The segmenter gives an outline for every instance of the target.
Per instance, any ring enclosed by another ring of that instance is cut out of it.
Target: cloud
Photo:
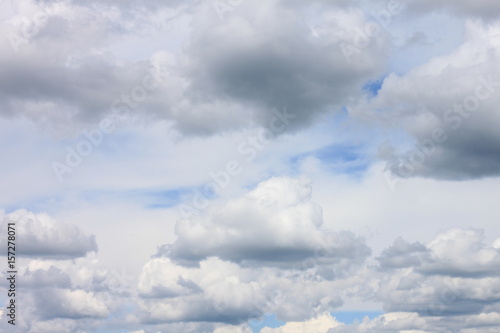
[[[452,180],[459,180],[498,176],[500,172],[499,146],[500,138],[496,129],[499,123],[496,108],[500,100],[500,72],[497,65],[500,41],[497,37],[500,31],[498,22],[487,26],[475,21],[468,21],[463,44],[451,53],[435,58],[405,74],[400,75],[392,74],[385,78],[377,96],[364,105],[351,108],[352,113],[379,125],[405,129],[416,144],[410,148],[393,143],[393,150],[381,150],[381,156],[389,161],[389,167],[393,173],[401,177],[421,176]]]
[[[7,223],[14,222],[16,230],[16,255],[34,258],[59,259],[68,259],[82,257],[88,253],[97,251],[97,244],[93,235],[87,236],[81,229],[76,226],[53,220],[46,214],[37,214],[24,210],[19,210],[7,215],[2,213],[2,228],[6,234],[7,228]],[[1,241],[5,242],[5,238]]]
[[[415,333],[445,333],[449,332],[468,333],[492,333],[497,331],[500,323],[500,315],[497,313],[492,313],[477,315],[458,317],[451,317],[446,320],[442,318],[430,317],[420,317],[417,313],[401,312],[391,312],[373,319],[365,318],[362,322],[330,329],[327,333],[362,333],[377,332],[398,333],[402,332]]]
[[[182,109],[185,120],[179,125],[186,131],[202,131],[206,119],[198,111],[200,107],[207,106],[205,110],[222,128],[235,126],[237,119],[266,126],[272,114],[272,109],[286,107],[297,117],[288,130],[303,128],[311,124],[319,115],[342,107],[349,97],[359,96],[361,86],[369,79],[378,75],[383,67],[385,35],[381,34],[375,37],[373,42],[351,59],[344,54],[342,45],[353,44],[356,34],[355,26],[364,29],[366,22],[360,9],[341,8],[342,3],[335,4],[317,1],[315,5],[322,4],[316,16],[304,15],[304,3],[273,0],[264,4],[246,1],[237,7],[222,20],[213,11],[196,20],[187,48],[184,69],[190,87],[184,92],[188,100]],[[240,107],[233,112],[218,111],[217,106],[235,102]]]
[[[384,308],[389,311],[416,312],[423,316],[455,316],[476,315],[490,310],[498,306],[500,296],[495,286],[499,281],[499,270],[500,250],[484,243],[484,235],[481,230],[469,229],[451,229],[438,235],[430,242],[424,246],[420,244],[409,245],[400,239],[395,244],[384,251],[379,259],[382,275],[380,288],[377,292],[377,299],[384,302]]]
[[[9,214],[2,213],[2,226],[7,226],[7,223],[15,223],[16,233],[16,289],[16,301],[18,313],[16,324],[20,332],[74,332],[84,329],[95,328],[99,321],[105,318],[118,307],[116,303],[122,296],[107,278],[107,272],[99,262],[96,251],[97,247],[94,237],[85,235],[82,230],[73,225],[57,222],[44,213],[35,214],[25,210],[18,210]],[[0,330],[8,331],[7,321],[3,320],[0,326]],[[6,293],[9,286],[5,280],[0,287]]]
[[[53,2],[45,3],[49,13],[43,22],[30,22],[33,33],[26,34],[27,26],[20,17],[41,9],[29,1],[22,13],[11,20],[10,30],[5,29],[9,36],[15,36],[10,46],[6,40],[0,48],[7,50],[0,57],[0,111],[6,118],[23,115],[61,135],[98,122],[108,114],[128,109],[130,115],[143,120],[164,119],[171,121],[185,134],[204,135],[252,126],[266,126],[273,115],[272,110],[287,107],[297,118],[286,130],[294,130],[308,127],[319,115],[342,108],[350,97],[359,97],[364,82],[382,73],[386,52],[384,47],[388,43],[384,33],[373,37],[374,41],[355,54],[351,62],[342,45],[352,44],[357,32],[353,27],[366,28],[362,11],[341,2],[334,4],[318,0],[314,5],[316,13],[305,17],[302,14],[306,9],[300,1],[287,2],[275,0],[259,4],[246,0],[220,18],[213,3],[201,5],[194,0],[181,8],[172,9],[163,7],[177,4],[175,0],[166,5],[155,0],[137,6],[134,3],[118,4],[111,1],[92,5],[79,2],[55,5]],[[115,51],[123,38],[138,39],[155,31],[155,38],[159,38],[164,46],[133,62]],[[148,58],[155,58],[155,53],[169,53],[172,62],[163,66],[161,86],[151,90],[138,91],[149,74]],[[185,37],[179,42],[186,47],[173,50],[165,36],[172,34],[165,22],[183,24],[192,19],[192,28],[183,28],[175,33]],[[138,10],[142,6],[149,8],[146,11]],[[156,36],[163,31],[162,38]]]
[[[392,246],[387,249],[383,250],[381,257],[378,258],[380,265],[381,269],[400,268],[418,266],[421,262],[421,257],[427,255],[427,248],[422,244],[417,242],[410,244],[401,238],[395,240]]]
[[[214,333],[251,333],[251,331],[249,328],[245,327],[244,327],[224,326],[223,327],[219,327],[214,330]]]
[[[356,276],[358,269],[370,252],[363,239],[348,232],[334,232],[320,228],[323,224],[320,207],[310,202],[311,184],[306,178],[277,177],[262,182],[246,194],[208,210],[200,216],[182,220],[176,226],[177,238],[174,243],[161,246],[157,255],[143,267],[138,286],[141,297],[141,322],[152,324],[201,321],[226,323],[236,325],[260,317],[266,313],[275,313],[286,320],[299,320],[328,311],[343,304],[343,298],[354,292],[364,293],[358,284],[362,280],[366,283],[372,280],[363,274]]]
[[[157,323],[191,321],[223,322],[233,324],[244,322],[259,308],[255,306],[265,300],[261,285],[249,277],[256,276],[248,270],[242,269],[235,264],[224,262],[218,259],[210,259],[201,263],[200,268],[186,268],[176,265],[166,258],[157,258],[145,265],[139,279],[138,288],[142,295],[147,296],[140,304],[143,312],[141,320],[146,323]]]
[[[374,280],[363,272],[332,280],[324,279],[312,270],[283,270],[272,267],[265,268],[259,267],[248,268],[213,257],[200,262],[200,267],[184,267],[176,264],[166,258],[154,258],[144,266],[138,281],[138,288],[141,298],[139,302],[140,310],[138,321],[147,324],[180,323],[185,322],[210,322],[236,325],[245,323],[253,319],[258,319],[267,313],[276,313],[281,320],[303,320],[330,311],[342,305],[345,299],[356,293],[361,295],[365,292],[360,284],[370,285]]]
[[[497,1],[493,0],[467,1],[468,0],[407,0],[407,5],[412,12],[429,11],[435,11],[446,10],[454,14],[457,14],[465,16],[473,16],[482,18],[486,20],[495,20],[500,14],[500,5]]]
[[[82,290],[73,290],[75,291],[50,288],[43,290],[37,291],[36,296],[36,304],[38,308],[38,312],[43,319],[66,318],[70,319],[93,318],[105,318],[109,313],[104,303],[95,298],[93,294]]]
[[[362,239],[349,232],[333,232],[321,228],[323,223],[321,209],[317,204],[310,202],[311,190],[310,182],[304,178],[292,179],[294,178],[272,178],[259,184],[256,188],[240,198],[232,200],[221,206],[212,208],[200,216],[194,215],[188,219],[181,219],[176,226],[177,239],[175,243],[161,246],[158,255],[168,257],[177,262],[189,264],[214,256],[245,265],[266,265],[286,268],[297,267],[305,260],[312,259],[321,264],[338,266],[340,271],[353,264],[361,262],[369,255],[370,251]]]
[[[71,280],[69,276],[64,272],[60,269],[54,266],[50,266],[49,270],[38,269],[31,271],[28,267],[23,277],[23,287],[36,288],[52,287],[57,286],[63,288],[69,288],[71,285]]]
[[[87,5],[90,3],[105,3],[111,6],[139,8],[144,7],[150,9],[158,9],[158,7],[176,7],[184,2],[180,0],[167,0],[163,1],[157,0],[144,0],[139,3],[133,0],[122,0],[124,1],[116,0],[90,1],[73,0],[74,3],[78,5]],[[62,0],[36,0],[37,2],[42,3],[56,3]],[[193,0],[189,3],[196,3],[196,0]]]
[[[338,322],[331,315],[327,313],[322,315],[305,322],[289,322],[282,326],[278,328],[269,328],[267,327],[262,329],[260,333],[301,333],[306,332],[323,333],[327,333],[330,328],[338,327],[344,325]]]
[[[487,247],[484,243],[485,236],[483,230],[473,229],[451,229],[439,234],[430,242],[426,245],[417,242],[410,244],[405,241],[401,238],[397,239],[392,246],[383,251],[379,259],[381,269],[402,268],[410,267],[425,275],[437,275],[479,278],[487,276],[494,276],[499,275],[500,251],[496,248],[492,246]]]

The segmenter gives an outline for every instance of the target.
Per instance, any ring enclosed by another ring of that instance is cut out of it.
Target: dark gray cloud
[[[166,21],[175,20],[182,16],[192,18],[192,30],[183,32],[188,36],[183,49],[178,54],[177,64],[168,74],[168,82],[148,94],[131,113],[145,119],[171,119],[184,133],[207,134],[252,126],[267,126],[275,108],[287,108],[296,117],[286,130],[308,127],[320,114],[340,109],[350,97],[358,97],[366,81],[379,75],[385,64],[387,35],[379,34],[349,62],[340,45],[352,44],[356,36],[355,25],[363,28],[366,23],[360,10],[342,8],[348,6],[343,2],[335,3],[319,1],[307,6],[302,3],[273,0],[265,4],[243,1],[220,17],[214,4],[199,5],[195,0],[182,8],[163,12],[154,6],[174,6],[180,2],[129,2],[115,6],[113,1],[92,5],[75,2],[68,3],[63,12],[54,11],[41,23],[30,23],[34,32],[27,36],[24,24],[8,26],[2,32],[15,35],[24,42],[16,45],[17,53],[6,43],[0,61],[0,113],[6,116],[23,115],[61,131],[69,127],[96,122],[113,110],[115,101],[142,83],[147,71],[147,60],[133,62],[121,60],[119,54],[113,56],[109,48],[125,37],[148,36],[150,32],[165,29],[165,46],[169,44],[170,35],[159,19],[152,21],[147,18],[152,13],[132,9],[141,6],[160,11]],[[302,15],[309,9],[315,9],[311,15]],[[164,51],[163,45],[158,45],[158,51]]]
[[[202,20],[195,21],[194,28],[187,47],[185,66],[186,74],[190,84],[185,93],[193,108],[220,101],[242,105],[252,121],[260,125],[267,125],[272,114],[271,109],[285,107],[296,116],[289,129],[300,128],[310,125],[320,114],[341,108],[350,97],[359,96],[363,84],[383,69],[383,35],[377,36],[377,43],[372,42],[350,63],[340,48],[343,43],[353,44],[355,33],[354,26],[365,25],[361,12],[347,11],[337,8],[334,13],[330,12],[335,6],[325,8],[326,14],[322,17],[307,17],[304,13],[310,8],[302,3],[272,0],[265,4],[245,1],[222,21],[212,13]],[[198,128],[193,118],[187,125]],[[323,33],[313,33],[314,27]]]

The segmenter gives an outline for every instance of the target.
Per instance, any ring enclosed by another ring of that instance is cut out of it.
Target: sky
[[[337,333],[341,332],[484,333],[500,331],[500,112],[500,2],[493,0],[265,0],[121,0],[0,0],[0,241],[3,278],[0,282],[0,332],[45,333]],[[15,297],[9,297],[8,234],[10,226],[15,226]],[[15,300],[15,326],[9,305]]]

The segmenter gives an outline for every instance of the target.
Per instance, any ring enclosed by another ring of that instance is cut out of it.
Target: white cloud
[[[344,325],[334,320],[336,319],[327,313],[322,315],[304,322],[289,322],[282,326],[278,328],[270,328],[266,327],[261,330],[261,333],[301,333],[305,332],[318,333],[326,333],[330,331],[328,329]]]
[[[500,168],[497,106],[500,101],[495,91],[488,99],[481,97],[499,82],[499,4],[495,1],[404,0],[404,10],[349,56],[343,46],[358,43],[377,18],[374,12],[387,7],[388,1],[313,0],[229,1],[221,18],[212,1],[91,1],[5,0],[0,5],[0,34],[8,38],[12,32],[24,38],[16,52],[7,38],[0,38],[0,139],[2,146],[0,205],[8,212],[27,207],[9,214],[1,211],[2,228],[17,214],[19,303],[19,332],[86,332],[102,330],[138,333],[175,332],[251,332],[250,326],[268,313],[288,322],[279,329],[264,328],[263,332],[495,332],[500,327],[498,193]],[[80,130],[91,127],[118,108],[129,112],[81,164],[59,184],[51,169],[51,161],[66,159],[66,146],[75,147],[85,136]],[[244,171],[194,216],[178,221],[177,202],[193,203],[186,193],[210,180],[209,171],[221,170],[233,159],[241,161]],[[384,174],[374,155],[389,161],[397,170],[403,158],[416,158],[398,134],[404,130],[406,139],[424,142],[436,127],[445,127],[447,138],[403,180]],[[274,110],[285,108],[295,116],[283,134],[276,137],[250,163],[238,149],[239,142],[248,141],[258,126],[268,126]],[[327,313],[340,308],[361,309],[368,304],[372,309],[384,305],[388,314],[343,326]],[[161,86],[148,90],[150,64],[164,75]],[[453,110],[453,103],[475,103],[474,96],[482,101],[472,114]],[[36,23],[31,18],[45,8],[49,16]],[[376,154],[375,149],[387,136],[393,140]],[[182,132],[180,140],[171,140],[172,127]],[[466,32],[460,46],[456,47],[463,24]],[[373,81],[385,76],[381,90]],[[0,283],[0,293],[5,294],[6,280]],[[11,329],[2,319],[0,331]],[[305,173],[311,180],[293,177]],[[32,21],[29,30],[22,17]]]
[[[181,219],[176,226],[176,233],[178,237],[174,243],[162,246],[159,251],[159,255],[169,257],[180,262],[194,262],[213,256],[228,260],[250,264],[256,263],[280,267],[300,266],[300,262],[312,258],[319,263],[337,265],[341,268],[360,262],[370,253],[362,239],[349,232],[333,232],[322,228],[323,221],[320,207],[309,201],[311,193],[310,182],[304,178],[272,178],[261,183],[253,190],[244,196],[230,201],[219,207],[210,208],[200,216],[194,214],[188,219]]]
[[[481,327],[483,319],[496,318],[500,296],[496,287],[499,282],[498,261],[500,257],[500,252],[495,248],[485,243],[482,230],[466,229],[453,229],[441,233],[424,246],[415,247],[401,246],[404,241],[399,240],[391,247],[384,251],[379,259],[382,264],[380,273],[381,279],[376,298],[384,302],[384,308],[389,311],[399,311],[414,312],[413,317],[431,326],[433,322],[441,321],[443,329],[447,327],[453,327],[452,322],[466,322],[465,327],[476,328]],[[400,267],[388,267],[385,263],[398,252]]]
[[[2,211],[0,216],[3,220],[2,229],[7,231],[7,223],[11,222],[15,223],[16,235],[16,240],[20,245],[16,253],[17,255],[36,258],[44,258],[65,259],[83,257],[88,253],[97,251],[97,244],[93,235],[89,236],[76,226],[53,220],[46,214],[37,214],[24,210],[19,210],[12,213],[5,215]],[[5,242],[4,238],[0,242]]]

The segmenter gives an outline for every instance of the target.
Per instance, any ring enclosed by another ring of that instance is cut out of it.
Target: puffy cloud
[[[161,323],[191,321],[221,322],[232,324],[239,324],[261,316],[265,313],[274,313],[286,320],[301,320],[338,307],[348,295],[365,293],[358,283],[370,284],[371,278],[356,271],[370,252],[363,239],[347,232],[333,232],[322,229],[321,208],[310,201],[311,191],[310,182],[305,178],[290,178],[280,177],[262,182],[253,190],[242,196],[208,210],[201,216],[179,221],[176,228],[178,237],[174,243],[160,247],[159,253],[143,268],[138,285],[141,296],[141,321],[147,323]]]
[[[20,210],[6,215],[2,213],[0,217],[3,219],[2,228],[7,234],[7,223],[14,222],[16,230],[16,241],[17,245],[16,252],[17,255],[35,258],[60,259],[66,259],[82,257],[88,253],[97,251],[97,244],[93,235],[87,236],[81,229],[76,226],[53,220],[46,214],[37,214],[24,210]],[[7,240],[3,238],[0,242],[4,242]]]
[[[311,190],[310,182],[304,178],[272,178],[259,184],[256,188],[240,198],[232,200],[221,206],[212,208],[201,216],[196,215],[179,221],[176,226],[177,240],[172,244],[168,244],[161,247],[158,255],[165,256],[182,263],[193,263],[212,256],[247,265],[259,264],[286,268],[295,267],[300,268],[298,264],[310,258],[323,265],[329,264],[343,268],[362,261],[370,252],[363,239],[349,232],[333,232],[322,228],[323,223],[321,209],[317,204],[310,202]]]
[[[38,308],[38,312],[43,319],[66,318],[74,319],[87,318],[105,318],[109,313],[104,303],[100,301],[91,293],[80,290],[71,291],[71,290],[49,288],[44,290],[38,291],[36,297],[36,304]]]
[[[478,22],[468,21],[463,44],[451,53],[435,58],[403,75],[390,74],[385,80],[377,96],[362,106],[351,109],[353,115],[359,115],[373,121],[405,128],[417,144],[409,151],[406,146],[398,150],[381,149],[381,156],[389,160],[392,172],[400,177],[421,176],[458,180],[500,175],[499,145],[500,137],[497,130],[499,119],[496,109],[500,99],[500,72],[497,65],[500,42],[498,38],[500,27],[498,22],[485,26]]]
[[[323,1],[305,4],[301,2],[273,0],[262,3],[244,1],[221,20],[214,11],[209,11],[203,16],[194,21],[194,28],[189,40],[184,68],[189,85],[184,95],[189,98],[181,108],[184,119],[180,127],[187,131],[208,131],[228,127],[241,126],[250,121],[267,126],[275,108],[285,107],[296,116],[287,129],[304,128],[321,114],[329,110],[340,109],[349,98],[359,96],[361,88],[368,79],[378,76],[383,69],[383,62],[387,40],[384,34],[377,35],[359,51],[354,45],[359,29],[365,29],[366,23],[361,9],[341,8],[342,2],[335,3]],[[221,111],[220,104],[226,105],[234,102],[240,106],[232,112]],[[207,128],[208,116],[219,128]],[[201,109],[206,115],[200,115]],[[312,14],[304,15],[309,10]]]
[[[477,315],[450,317],[445,319],[440,317],[420,317],[417,313],[403,312],[390,312],[371,320],[367,317],[361,322],[329,329],[328,333],[362,333],[377,332],[398,333],[402,332],[409,333],[447,333],[451,332],[466,333],[491,333],[497,331],[500,323],[500,315],[497,313],[490,313]]]
[[[95,3],[72,2],[66,3],[42,2],[47,14],[42,22],[31,22],[29,17],[42,10],[34,3],[27,1],[20,14],[9,20],[4,30],[11,38],[13,46],[4,41],[0,48],[5,50],[0,58],[1,114],[8,117],[25,116],[63,134],[98,121],[111,113],[128,110],[129,115],[149,119],[165,119],[173,121],[182,132],[194,134],[206,134],[258,125],[268,126],[275,108],[287,107],[296,117],[286,130],[303,128],[327,111],[341,108],[349,97],[359,96],[366,80],[378,76],[383,69],[387,39],[383,33],[373,37],[374,42],[353,53],[344,50],[348,43],[353,50],[358,27],[365,30],[366,22],[361,9],[348,8],[345,2],[332,3],[321,0],[311,4],[314,14],[303,16],[307,9],[302,2],[274,0],[263,3],[244,1],[221,16],[216,4],[203,4],[193,1],[172,10],[180,1],[163,2],[121,3],[110,1]],[[124,36],[132,40],[152,33],[162,42],[151,40],[155,45],[138,61],[124,60],[117,51]],[[162,64],[160,71],[161,85],[151,90],[144,82],[150,82],[148,62],[154,62],[155,54],[166,52],[178,59]],[[173,49],[165,37],[171,28],[164,22],[177,22],[181,31],[176,31],[185,47]],[[191,29],[184,23],[190,19],[193,23]],[[163,38],[156,36],[163,31]]]
[[[140,292],[146,297],[142,303],[143,315],[142,321],[150,323],[193,321],[225,322],[235,324],[246,321],[257,309],[256,304],[261,304],[265,299],[261,285],[250,277],[256,275],[247,270],[243,270],[235,264],[221,261],[217,259],[212,259],[202,262],[200,268],[185,268],[171,263],[169,259],[157,258],[146,264],[140,277],[138,287]]]
[[[278,328],[269,328],[267,327],[262,329],[260,333],[300,333],[304,332],[325,333],[329,332],[330,328],[338,327],[343,325],[335,320],[330,314],[326,313],[316,318],[313,318],[308,321],[300,322],[289,322],[282,326]]]
[[[500,273],[499,262],[500,264],[500,251],[493,246],[486,246],[484,243],[485,236],[483,230],[473,229],[451,229],[439,234],[430,242],[426,245],[419,243],[409,244],[401,238],[397,239],[392,246],[383,251],[382,255],[379,259],[380,265],[383,269],[394,268],[401,268],[410,267],[417,270],[421,273],[429,275],[441,275],[463,277],[474,277],[495,276]]]
[[[24,116],[53,131],[58,135],[74,135],[75,131],[99,122],[105,116],[113,115],[114,122],[136,116],[139,110],[148,110],[150,115],[162,112],[168,114],[170,100],[176,89],[168,83],[168,63],[158,59],[168,53],[165,49],[157,48],[139,59],[123,59],[119,53],[111,51],[120,38],[140,35],[153,30],[161,31],[168,30],[164,23],[169,16],[176,15],[168,10],[158,10],[155,15],[145,13],[139,8],[135,11],[127,11],[127,7],[113,6],[113,4],[52,1],[43,4],[24,1],[17,14],[0,27],[0,31],[10,37],[0,42],[2,53],[0,57],[1,71],[0,115],[8,117]]]
[[[418,314],[414,313],[396,312],[385,314],[370,321],[367,317],[360,323],[356,323],[351,325],[342,326],[328,330],[327,333],[360,332],[389,332],[422,333],[426,333],[435,332],[426,329],[427,325],[424,319],[419,318]]]
[[[392,311],[416,312],[423,317],[460,317],[459,320],[471,316],[496,312],[500,301],[500,294],[498,289],[500,252],[496,248],[485,244],[482,230],[467,229],[452,229],[437,235],[432,241],[425,245],[419,244],[409,244],[400,239],[392,246],[383,252],[379,260],[382,273],[379,288],[376,295],[377,299],[384,302],[385,310]],[[443,321],[450,321],[453,319],[443,319]]]
[[[403,239],[399,238],[395,240],[392,246],[386,249],[382,252],[382,256],[378,258],[380,263],[381,268],[385,269],[390,268],[401,268],[405,267],[418,266],[421,262],[421,256],[427,254],[427,248],[422,244],[417,242],[410,244]]]
[[[67,288],[71,287],[71,280],[69,276],[64,272],[60,269],[54,266],[50,266],[50,268],[46,270],[42,269],[38,269],[31,271],[28,267],[23,276],[22,281],[22,287],[28,287],[35,288],[52,287],[57,286],[63,288]]]
[[[276,313],[279,318],[285,320],[303,320],[334,309],[343,304],[343,300],[355,294],[361,295],[367,292],[362,289],[376,281],[365,272],[334,280],[327,280],[312,271],[298,271],[294,270],[284,271],[274,268],[246,268],[214,257],[200,262],[200,267],[185,267],[177,265],[166,258],[155,258],[145,265],[139,279],[138,290],[141,294],[139,321],[144,323],[153,324],[202,321],[233,324],[241,324],[261,317],[266,313]]]

